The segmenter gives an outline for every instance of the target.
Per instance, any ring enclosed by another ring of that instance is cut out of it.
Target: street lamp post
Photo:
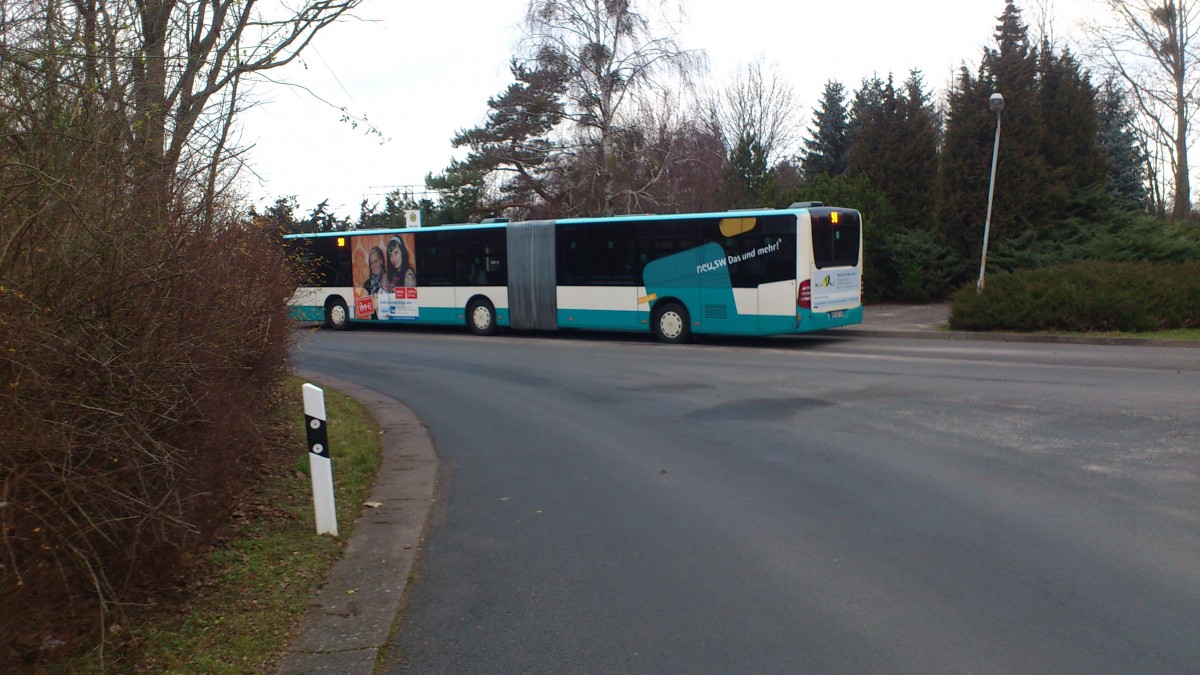
[[[1005,104],[1003,96],[998,93],[993,93],[989,98],[989,106],[996,114],[996,127],[990,178],[987,208],[983,238],[980,270],[977,285],[977,293],[982,293],[984,285],[985,272],[993,199],[1001,124],[1001,112]]]

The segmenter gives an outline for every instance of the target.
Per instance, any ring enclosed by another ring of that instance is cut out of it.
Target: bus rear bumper
[[[840,327],[859,324],[863,323],[863,307],[861,306],[843,310],[823,311],[799,310],[797,315],[798,323],[796,331],[801,333],[825,330]]]

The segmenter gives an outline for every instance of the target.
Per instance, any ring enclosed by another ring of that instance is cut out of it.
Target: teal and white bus
[[[524,330],[582,329],[650,332],[663,342],[686,342],[694,335],[772,335],[808,332],[861,323],[862,227],[858,211],[803,202],[789,208],[678,215],[645,215],[490,223],[423,228],[289,235],[284,238],[315,262],[313,285],[299,288],[291,302],[292,316],[342,330],[357,322],[379,321],[439,325],[464,325],[476,334],[489,335],[501,328]]]

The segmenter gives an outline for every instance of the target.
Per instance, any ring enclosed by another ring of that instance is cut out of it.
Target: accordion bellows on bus
[[[365,321],[464,326],[479,335],[489,335],[504,327],[520,330],[588,329],[649,332],[663,342],[686,342],[695,334],[766,335],[801,333],[861,323],[862,225],[858,211],[806,202],[786,209],[674,215],[647,215],[506,222],[409,229],[286,235],[285,242],[311,261],[312,275],[290,300],[292,316],[341,330]]]

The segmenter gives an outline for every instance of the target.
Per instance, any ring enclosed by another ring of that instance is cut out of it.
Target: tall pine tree
[[[919,71],[913,71],[899,92],[890,74],[886,82],[876,77],[865,80],[852,105],[850,129],[853,141],[848,175],[866,177],[874,188],[882,192],[890,206],[888,220],[873,219],[866,224],[865,256],[871,270],[871,298],[922,301],[944,296],[960,268],[954,256],[938,241],[941,234],[936,225],[934,202],[937,180],[939,131],[935,112],[930,104]]]
[[[1129,104],[1121,84],[1111,75],[1100,88],[1097,99],[1099,145],[1106,158],[1110,195],[1118,207],[1138,211],[1150,210],[1152,203],[1146,184],[1146,154],[1139,143],[1133,127],[1136,113]]]
[[[935,192],[939,162],[938,149],[940,138],[938,117],[919,70],[913,70],[904,84],[904,94],[897,102],[900,129],[897,152],[899,167],[889,198],[895,208],[900,225],[911,230],[935,230]]]
[[[937,178],[939,133],[936,115],[925,91],[920,71],[912,71],[902,90],[898,92],[891,77],[885,82],[876,77],[865,80],[852,105],[850,129],[852,141],[848,171],[852,174],[865,174],[870,178],[872,185],[884,193],[895,210],[898,226],[907,229],[934,229],[934,203]]]
[[[942,199],[940,218],[947,240],[966,261],[979,256],[986,213],[991,159],[997,116],[987,107],[991,93],[1001,93],[1005,100],[991,224],[991,241],[1002,241],[1034,229],[1048,227],[1052,199],[1049,182],[1050,173],[1042,150],[1046,132],[1038,92],[1036,50],[1029,45],[1028,31],[1013,0],[1008,0],[995,33],[996,48],[985,50],[977,77],[964,68],[948,97],[949,107],[941,173]]]
[[[427,187],[455,196],[459,205],[475,200],[476,208],[472,216],[512,209],[520,216],[533,208],[548,205],[561,208],[566,192],[553,183],[554,158],[561,149],[548,135],[564,118],[565,73],[552,66],[531,68],[514,59],[509,65],[515,81],[499,96],[489,99],[488,119],[482,126],[458,132],[452,141],[453,147],[468,147],[470,151],[465,160],[453,162],[442,175],[426,177]],[[484,186],[489,178],[494,179],[500,192],[484,204],[477,203],[488,193]]]
[[[729,154],[731,208],[763,207],[772,205],[778,194],[768,162],[766,149],[755,133],[749,130],[743,130],[739,136],[737,144]]]
[[[821,175],[840,176],[847,170],[849,157],[848,114],[845,102],[846,98],[845,88],[841,83],[831,80],[826,83],[820,103],[814,114],[813,125],[809,130],[810,138],[805,139],[801,167],[806,179]]]
[[[987,108],[988,98],[994,91],[1004,96],[989,250],[1014,252],[1037,243],[1053,247],[1066,222],[1097,217],[1109,202],[1105,156],[1100,144],[1095,90],[1076,58],[1067,50],[1057,53],[1045,40],[1039,51],[1029,44],[1028,31],[1013,0],[1007,0],[995,34],[996,47],[985,50],[977,77],[963,69],[950,95],[941,173],[942,199],[940,215],[947,238],[965,260],[978,260],[987,205],[988,182],[997,116]]]
[[[884,174],[890,166],[892,158],[887,155],[895,139],[896,105],[895,94],[890,75],[886,83],[876,76],[864,80],[860,88],[856,91],[849,115],[849,135],[851,143],[847,170],[853,175],[866,174],[876,188],[884,189],[887,180]]]
[[[1098,143],[1098,123],[1095,90],[1077,60],[1068,50],[1055,54],[1048,42],[1044,41],[1038,56],[1038,84],[1042,119],[1045,129],[1041,151],[1050,171],[1052,205],[1051,212],[1058,218],[1095,215],[1107,202],[1105,157]]]

